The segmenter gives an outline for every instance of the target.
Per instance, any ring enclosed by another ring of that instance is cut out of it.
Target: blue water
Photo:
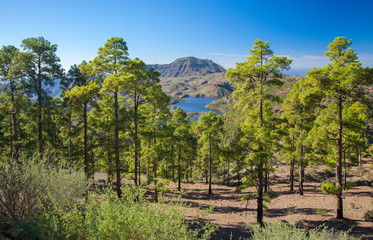
[[[207,105],[217,98],[205,97],[186,97],[188,98],[183,98],[187,101],[174,104],[175,108],[180,107],[186,112],[208,112],[210,111],[218,113],[217,111],[211,110],[205,107]],[[196,119],[198,119],[199,116],[191,118],[191,120]]]

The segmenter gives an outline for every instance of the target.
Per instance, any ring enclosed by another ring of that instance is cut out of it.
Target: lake
[[[182,98],[186,100],[185,102],[182,102],[174,104],[175,108],[180,107],[186,112],[208,112],[210,111],[215,112],[219,114],[219,112],[212,110],[209,109],[205,107],[207,105],[213,101],[217,99],[216,98],[206,97],[189,97],[185,98]],[[198,119],[199,116],[191,118],[192,119]]]

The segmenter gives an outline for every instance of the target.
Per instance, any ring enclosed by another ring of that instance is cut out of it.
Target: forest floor
[[[333,174],[330,169],[307,167],[306,172],[306,181],[304,185],[304,195],[300,196],[297,190],[298,184],[295,182],[294,191],[290,191],[288,182],[289,174],[289,166],[283,165],[277,166],[275,173],[271,174],[270,179],[271,183],[270,190],[276,193],[271,196],[271,202],[267,203],[268,209],[264,209],[264,222],[280,221],[292,224],[302,228],[315,228],[322,225],[339,230],[347,231],[352,228],[350,235],[359,237],[364,235],[363,239],[373,240],[373,222],[364,221],[364,214],[369,210],[373,210],[373,161],[365,159],[362,167],[352,167],[346,180],[355,183],[355,187],[344,193],[344,220],[336,220],[336,198],[321,191],[321,182],[331,178]],[[194,220],[199,215],[201,210],[213,207],[212,212],[202,218],[206,221],[219,225],[219,230],[213,235],[212,239],[231,239],[247,238],[251,236],[248,227],[256,225],[256,201],[252,200],[247,204],[240,199],[244,195],[256,191],[255,187],[249,187],[239,194],[235,193],[237,183],[232,182],[232,186],[227,186],[221,183],[212,183],[213,195],[208,195],[208,184],[200,183],[182,183],[182,199],[189,207],[184,209],[188,220]],[[177,183],[170,182],[167,187],[172,191],[164,196],[166,202],[177,195]],[[105,179],[105,174],[96,174],[95,180]],[[123,179],[128,185],[134,182]],[[149,198],[151,198],[152,191],[150,189]]]

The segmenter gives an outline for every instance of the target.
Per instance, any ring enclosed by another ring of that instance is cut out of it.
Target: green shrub
[[[331,239],[346,240],[352,240],[357,238],[348,236],[348,232],[337,232],[332,229],[325,227],[313,229],[305,230],[297,228],[295,226],[287,224],[280,222],[275,223],[267,224],[262,228],[259,226],[255,226],[251,228],[252,234],[252,238],[250,239],[257,240],[267,240],[271,239],[282,240],[327,240]]]
[[[193,229],[186,221],[181,208],[186,206],[176,201],[167,204],[161,203],[150,204],[144,196],[146,190],[132,186],[123,186],[123,199],[118,199],[113,189],[105,189],[103,193],[89,193],[83,198],[83,194],[87,192],[88,183],[83,171],[76,169],[69,169],[62,165],[54,164],[48,160],[38,161],[30,159],[22,165],[11,162],[4,164],[0,169],[0,181],[5,184],[0,185],[0,238],[7,237],[14,239],[80,239],[84,240],[99,239],[208,239],[210,234],[216,229],[210,223],[201,228]]]
[[[318,208],[316,212],[317,215],[326,216],[327,216],[328,211],[326,210],[328,209]]]
[[[62,230],[59,221],[55,221],[61,217],[57,214],[57,209],[66,211],[80,199],[86,191],[88,186],[84,172],[79,169],[67,169],[66,166],[54,163],[47,157],[42,162],[35,157],[31,159],[22,159],[22,165],[18,164],[13,161],[6,162],[0,169],[0,210],[0,223],[1,227],[0,232],[4,235],[14,239],[57,239]]]
[[[180,208],[185,206],[177,202],[173,202],[166,204],[161,202],[150,204],[143,196],[145,192],[144,189],[128,186],[123,188],[123,198],[119,200],[113,190],[108,190],[103,194],[98,196],[93,194],[89,195],[84,213],[84,220],[79,218],[76,222],[76,214],[70,214],[65,219],[66,225],[70,226],[70,235],[77,239],[85,239],[89,240],[100,239],[135,239],[139,240],[144,239],[158,239],[162,240],[183,239],[208,239],[210,235],[216,228],[209,224],[200,229],[192,229],[190,225],[186,223],[185,217]]]

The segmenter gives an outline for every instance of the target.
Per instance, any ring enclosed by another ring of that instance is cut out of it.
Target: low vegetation
[[[187,222],[182,210],[185,206],[176,199],[169,203],[158,202],[150,204],[144,197],[145,192],[140,188],[128,186],[123,186],[123,198],[118,198],[112,189],[107,188],[100,192],[88,191],[89,182],[85,179],[84,170],[73,168],[67,168],[52,162],[50,158],[39,161],[35,158],[20,166],[11,161],[2,165],[0,171],[0,181],[6,184],[0,185],[0,236],[7,237],[11,239],[142,239],[176,239],[207,239],[217,228],[208,223],[197,228],[193,228]]]

